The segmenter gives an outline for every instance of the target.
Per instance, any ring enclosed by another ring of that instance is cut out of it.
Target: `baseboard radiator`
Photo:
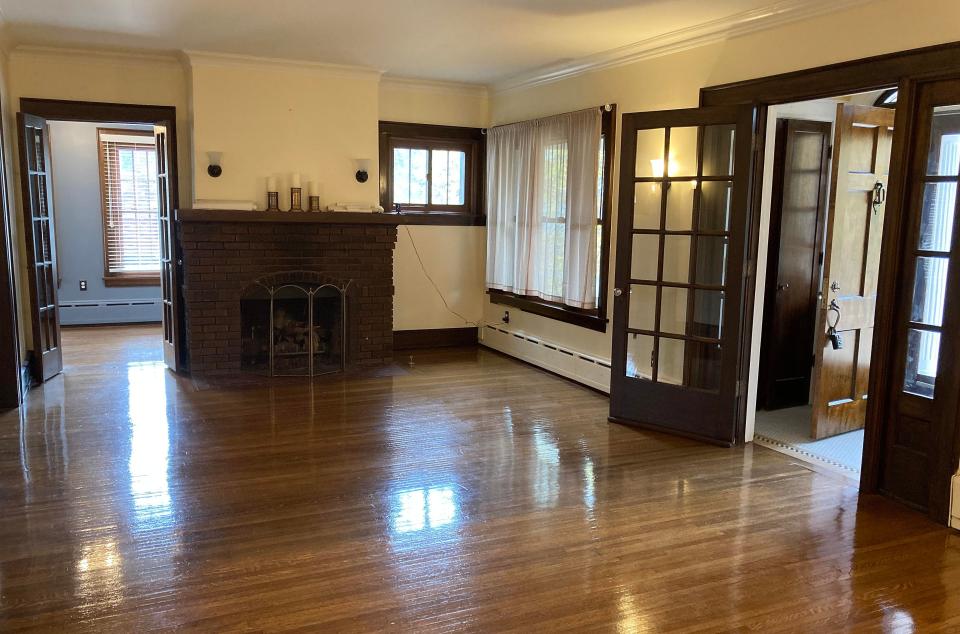
[[[611,369],[609,360],[597,358],[556,344],[536,336],[529,335],[500,324],[486,324],[480,331],[481,344],[598,390],[609,393]]]
[[[81,301],[63,301],[59,303],[61,325],[85,325],[119,323],[160,322],[162,317],[162,310],[161,299],[137,299],[127,300],[121,299]]]

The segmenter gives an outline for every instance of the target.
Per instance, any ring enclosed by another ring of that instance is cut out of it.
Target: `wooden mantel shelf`
[[[182,209],[177,211],[176,217],[179,222],[238,222],[283,223],[340,224],[388,225],[475,225],[484,223],[464,214],[428,213],[400,213],[346,212],[299,212],[279,211],[273,212],[261,211],[206,209]]]

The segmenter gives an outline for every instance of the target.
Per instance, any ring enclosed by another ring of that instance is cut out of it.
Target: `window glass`
[[[131,131],[102,129],[98,131],[101,159],[100,163],[103,206],[105,263],[106,275],[158,273],[160,268],[160,246],[157,154],[153,134]]]
[[[431,204],[438,205],[464,205],[465,165],[465,153],[461,151],[445,150],[432,150],[431,195]]]
[[[908,330],[906,371],[904,379],[903,390],[908,393],[933,399],[939,358],[940,340],[941,335],[937,332],[915,329]]]

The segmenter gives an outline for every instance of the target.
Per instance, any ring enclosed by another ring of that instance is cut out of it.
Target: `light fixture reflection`
[[[168,481],[169,443],[169,428],[165,384],[165,371],[162,364],[155,362],[146,362],[129,365],[127,370],[129,386],[129,412],[131,427],[131,449],[129,461],[130,484],[136,519],[141,522],[152,524],[171,515],[171,504]]]
[[[392,523],[395,532],[403,534],[441,528],[452,523],[456,519],[458,507],[453,488],[449,486],[439,486],[414,489],[402,491],[397,494],[397,505]]]

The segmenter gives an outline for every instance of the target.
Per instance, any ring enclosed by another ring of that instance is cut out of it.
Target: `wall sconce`
[[[222,175],[222,171],[221,163],[222,157],[222,152],[218,151],[207,151],[208,163],[207,172],[210,177],[216,178]]]
[[[369,158],[359,158],[355,160],[357,170],[355,175],[357,182],[364,183],[368,181],[371,161]]]

